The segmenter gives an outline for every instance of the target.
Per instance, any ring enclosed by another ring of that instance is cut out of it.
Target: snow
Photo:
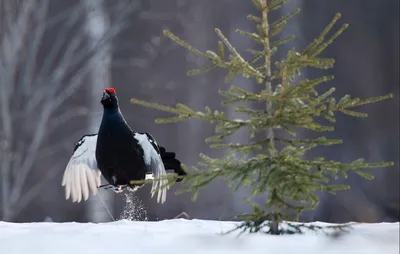
[[[243,234],[239,236],[235,234],[222,235],[221,233],[233,228],[237,222],[230,222],[198,220],[175,219],[155,222],[122,220],[116,222],[93,224],[95,223],[50,223],[46,222],[36,223],[14,223],[0,222],[0,254],[9,254],[35,253],[42,254],[97,254],[101,253],[176,254],[234,254],[238,253],[245,254],[267,253],[282,254],[328,254],[333,253],[348,254],[367,254],[378,253],[391,254],[399,253],[399,223],[356,224],[350,233],[338,238],[328,237],[324,234],[311,232],[301,235],[293,235],[275,236],[260,234]],[[324,223],[316,222],[320,226],[329,225]]]

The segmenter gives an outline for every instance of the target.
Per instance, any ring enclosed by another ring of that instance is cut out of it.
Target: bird
[[[173,170],[177,177],[176,182],[181,181],[186,174],[182,167],[181,162],[176,158],[176,154],[159,145],[155,139],[150,133],[144,132],[137,132],[129,126],[122,113],[119,106],[119,101],[114,88],[105,88],[100,102],[103,107],[103,116],[97,133],[83,135],[75,145],[73,151],[72,155],[65,168],[61,184],[65,189],[65,198],[77,203],[88,200],[91,194],[96,196],[99,188],[111,189],[118,193],[127,189],[133,191],[144,186],[144,181],[152,179],[151,198],[157,193],[157,203],[165,203],[168,190],[167,170]],[[105,179],[108,184],[101,186],[101,176]]]

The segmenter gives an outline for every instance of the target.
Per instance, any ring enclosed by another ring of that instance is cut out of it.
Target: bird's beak
[[[105,91],[104,90],[102,100],[106,100],[106,99],[110,98],[110,95]]]

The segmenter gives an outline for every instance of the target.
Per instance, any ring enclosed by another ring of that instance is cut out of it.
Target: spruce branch
[[[270,31],[271,37],[272,37],[282,32],[282,31],[287,23],[296,15],[300,12],[300,9],[298,7],[297,9],[288,14],[289,15],[284,16],[271,24],[270,26],[271,32]]]
[[[213,158],[201,153],[198,167],[192,167],[182,181],[182,187],[178,192],[191,192],[194,201],[200,190],[219,178],[226,179],[233,192],[244,186],[250,188],[252,195],[266,194],[265,204],[256,204],[246,200],[253,209],[252,213],[238,216],[243,222],[235,229],[244,232],[264,232],[270,234],[282,234],[301,233],[307,228],[312,230],[319,229],[311,225],[288,224],[288,229],[282,228],[283,220],[298,220],[299,215],[306,210],[315,208],[320,203],[316,191],[334,194],[338,191],[349,189],[350,186],[330,183],[332,179],[345,178],[350,174],[356,174],[366,179],[373,179],[373,174],[365,170],[392,166],[394,162],[381,162],[373,163],[365,162],[362,158],[349,162],[341,162],[322,157],[308,158],[303,157],[311,150],[324,146],[338,145],[343,142],[340,138],[328,139],[321,133],[334,131],[337,112],[354,117],[367,117],[366,113],[356,111],[357,107],[392,98],[391,94],[363,99],[346,95],[337,100],[334,96],[335,87],[326,87],[328,82],[334,79],[333,74],[311,79],[302,79],[300,75],[302,70],[307,68],[330,69],[335,65],[335,59],[320,56],[322,52],[338,38],[349,25],[345,24],[336,30],[334,28],[341,15],[337,14],[318,36],[303,50],[289,50],[283,59],[275,59],[280,46],[295,38],[291,34],[279,40],[272,40],[299,11],[297,9],[274,22],[270,22],[269,17],[270,12],[283,6],[288,0],[252,0],[260,16],[252,15],[246,17],[255,24],[256,32],[237,29],[240,34],[262,45],[262,49],[246,49],[251,55],[250,59],[245,59],[223,33],[219,29],[215,29],[218,39],[218,52],[207,50],[203,52],[165,29],[164,34],[176,43],[209,62],[206,66],[188,72],[189,75],[196,75],[217,68],[229,70],[224,81],[229,82],[239,74],[260,84],[260,91],[254,92],[249,89],[231,85],[229,89],[219,91],[222,106],[235,106],[234,111],[240,114],[241,118],[234,119],[227,116],[224,112],[207,107],[201,112],[180,104],[168,106],[132,98],[132,103],[156,109],[171,114],[172,116],[156,119],[156,123],[165,123],[178,122],[189,119],[198,119],[215,124],[215,134],[205,140],[212,148],[226,150],[225,155],[219,158]],[[227,139],[240,130],[246,130],[250,137],[247,142],[233,143]],[[322,134],[315,138],[299,138],[295,136],[301,128]],[[284,137],[280,134],[288,133],[291,137]],[[323,123],[320,119],[326,119],[328,123]],[[253,107],[254,103],[262,107]],[[326,88],[319,93],[321,87]],[[174,183],[173,179],[168,182]]]
[[[202,52],[196,48],[182,40],[178,37],[167,30],[165,30],[164,29],[163,34],[171,39],[183,47],[195,54],[199,56],[207,59],[212,60],[212,59],[209,55]]]
[[[313,43],[312,43],[304,50],[302,54],[305,55],[312,55],[316,48],[323,43],[324,40],[326,35],[327,35],[336,23],[341,17],[341,13],[337,13],[333,19],[331,21],[324,29],[319,36],[315,39]],[[332,37],[330,41],[333,42],[333,39],[337,38],[348,26],[346,24],[342,26],[342,28],[337,32],[336,32],[334,37]],[[325,46],[322,50],[326,48]]]

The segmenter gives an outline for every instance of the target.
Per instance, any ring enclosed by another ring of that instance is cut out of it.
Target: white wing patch
[[[95,154],[97,139],[97,135],[86,135],[79,140],[77,144],[74,152],[67,165],[63,175],[62,184],[65,188],[65,198],[69,200],[70,196],[73,202],[81,202],[83,198],[85,202],[89,197],[91,191],[92,195],[96,195],[101,182],[101,173],[97,166]]]
[[[156,192],[158,192],[157,197],[157,203],[163,203],[166,201],[167,189],[169,189],[167,175],[164,165],[162,161],[161,157],[155,149],[152,144],[153,142],[157,146],[156,140],[150,140],[146,134],[139,133],[135,133],[134,136],[138,141],[142,148],[144,152],[144,158],[145,164],[151,168],[153,175],[153,180],[151,192],[153,197]]]

